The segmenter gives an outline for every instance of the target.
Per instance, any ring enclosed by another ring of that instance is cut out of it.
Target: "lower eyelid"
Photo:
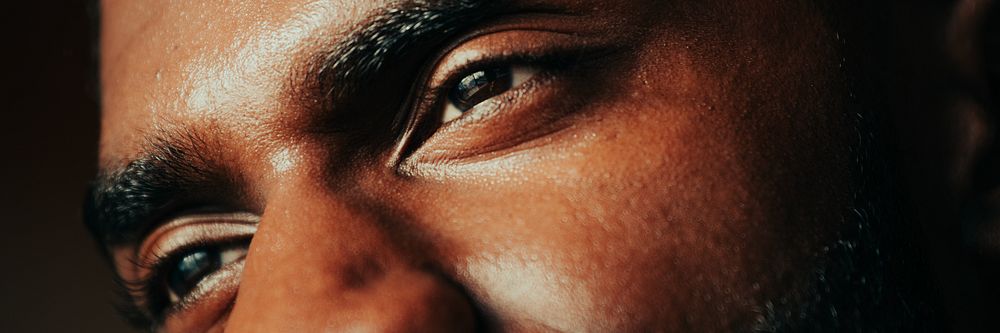
[[[220,253],[220,260],[223,267],[246,256],[248,249],[242,246],[240,247],[235,247],[224,250]]]
[[[225,277],[218,274],[229,270],[246,254],[246,244],[256,231],[259,218],[252,213],[228,213],[226,214],[205,214],[179,218],[163,225],[151,233],[135,253],[137,260],[119,261],[119,265],[126,265],[122,272],[131,272],[122,277],[128,281],[135,281],[136,287],[141,285],[142,293],[135,293],[133,300],[137,306],[144,308],[145,312],[155,318],[149,318],[156,322],[160,322],[177,308],[183,308],[184,304],[198,302],[186,302],[198,291],[209,294],[214,293],[201,285]],[[171,293],[163,283],[168,267],[175,257],[199,247],[214,247],[222,249],[224,258],[220,258],[220,269],[205,276],[191,292],[179,299],[172,297]]]
[[[477,155],[508,144],[495,142],[471,149],[475,144],[468,142],[461,145],[446,138],[458,135],[465,140],[473,135],[458,132],[474,132],[479,125],[488,126],[483,120],[501,115],[496,112],[513,109],[518,100],[529,97],[528,105],[537,105],[541,101],[539,93],[548,97],[552,91],[561,89],[561,78],[578,70],[578,63],[602,59],[609,55],[619,54],[622,49],[621,40],[607,35],[592,38],[573,34],[528,29],[521,31],[507,31],[473,39],[453,49],[466,49],[442,57],[445,61],[440,62],[435,68],[424,86],[417,91],[429,90],[437,92],[429,94],[418,94],[432,98],[419,99],[407,128],[394,151],[391,161],[393,168],[402,175],[410,175],[417,165],[429,160],[446,159],[459,159]],[[488,64],[498,65],[503,63],[526,65],[541,69],[519,86],[474,107],[455,119],[443,124],[444,111],[439,103],[446,94],[449,76],[470,67],[482,67]],[[542,88],[557,83],[552,89]],[[549,116],[537,116],[541,120]],[[424,148],[435,145],[434,149]]]
[[[504,95],[512,91],[519,89],[524,84],[532,79],[542,71],[538,68],[533,66],[513,65],[511,66],[511,88],[507,91],[488,99],[482,103],[488,103],[488,101]],[[444,110],[440,111],[442,123],[446,123],[454,120],[466,113],[472,111],[472,109],[464,111],[459,110],[452,102],[446,101],[444,104]]]
[[[540,71],[516,89],[512,89],[468,111],[460,118],[443,125],[426,139],[420,142],[419,147],[409,154],[397,164],[396,169],[402,175],[414,177],[436,177],[432,169],[441,164],[464,163],[474,156],[495,153],[521,144],[538,131],[530,124],[542,124],[565,112],[548,112],[538,109],[551,102],[565,87],[565,69],[557,67]],[[520,111],[541,111],[537,114],[525,114]],[[499,134],[487,134],[491,129],[498,130]],[[502,124],[520,123],[509,127]],[[532,133],[520,133],[528,130]]]
[[[209,273],[203,277],[201,281],[197,282],[196,287],[192,290],[197,290],[201,285],[228,266],[239,260],[243,259],[247,255],[248,249],[245,245],[237,244],[238,245],[223,247],[219,252],[219,269]],[[171,302],[176,303],[187,297],[179,297],[172,292],[168,290]]]
[[[513,89],[515,89],[526,82],[531,79],[541,71],[537,68],[529,66],[512,66],[512,85]]]
[[[495,113],[504,110],[505,106],[521,99],[527,98],[536,90],[556,79],[556,73],[549,71],[544,71],[536,68],[532,74],[522,78],[520,84],[512,83],[512,88],[503,93],[493,97],[466,111],[463,116],[446,124],[439,131],[449,130],[453,128],[464,126],[469,123],[477,122],[493,116]]]
[[[162,328],[166,331],[175,332],[188,332],[205,331],[209,328],[217,325],[225,318],[235,299],[238,290],[245,261],[240,258],[227,265],[223,265],[219,270],[208,275],[185,297],[178,303],[166,310],[161,316]]]

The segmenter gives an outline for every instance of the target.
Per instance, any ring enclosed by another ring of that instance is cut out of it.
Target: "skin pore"
[[[860,78],[867,64],[855,61],[862,27],[849,28],[845,7],[806,1],[326,1],[282,0],[235,4],[218,2],[106,1],[101,5],[102,170],[89,206],[88,225],[105,248],[124,284],[136,325],[167,332],[469,331],[526,332],[780,331],[935,328],[922,325],[923,304],[894,275],[886,255],[904,255],[902,236],[886,237],[895,220],[874,155],[878,152],[871,94]]]

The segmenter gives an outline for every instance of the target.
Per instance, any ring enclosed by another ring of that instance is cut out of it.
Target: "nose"
[[[439,274],[427,269],[416,251],[407,250],[406,240],[394,239],[386,230],[385,222],[319,189],[306,186],[294,186],[271,198],[250,247],[235,303],[226,324],[226,332],[459,332],[476,330],[476,315],[471,304],[458,287]]]

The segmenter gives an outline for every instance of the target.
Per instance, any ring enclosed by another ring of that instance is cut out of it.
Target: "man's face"
[[[841,230],[851,226],[853,129],[841,39],[821,7],[804,1],[547,1],[478,2],[283,0],[234,4],[221,2],[105,1],[102,10],[102,121],[101,160],[105,183],[97,195],[98,229],[141,315],[167,331],[337,332],[351,329],[435,331],[464,330],[606,332],[744,330],[766,328],[774,312],[808,303],[817,284],[814,274]]]

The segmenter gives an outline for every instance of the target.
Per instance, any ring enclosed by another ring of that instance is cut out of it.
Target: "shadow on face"
[[[898,196],[914,177],[903,167],[911,156],[888,148],[910,132],[897,129],[896,97],[909,89],[889,87],[907,66],[885,67],[907,43],[889,43],[896,21],[882,20],[900,11],[886,5],[759,1],[605,2],[601,1],[315,2],[292,0],[249,4],[104,2],[102,8],[102,172],[92,197],[88,225],[106,248],[124,282],[136,324],[176,332],[223,331],[291,332],[361,330],[394,331],[813,331],[942,329],[945,322],[924,263],[926,231],[938,225],[913,217],[908,196]]]

